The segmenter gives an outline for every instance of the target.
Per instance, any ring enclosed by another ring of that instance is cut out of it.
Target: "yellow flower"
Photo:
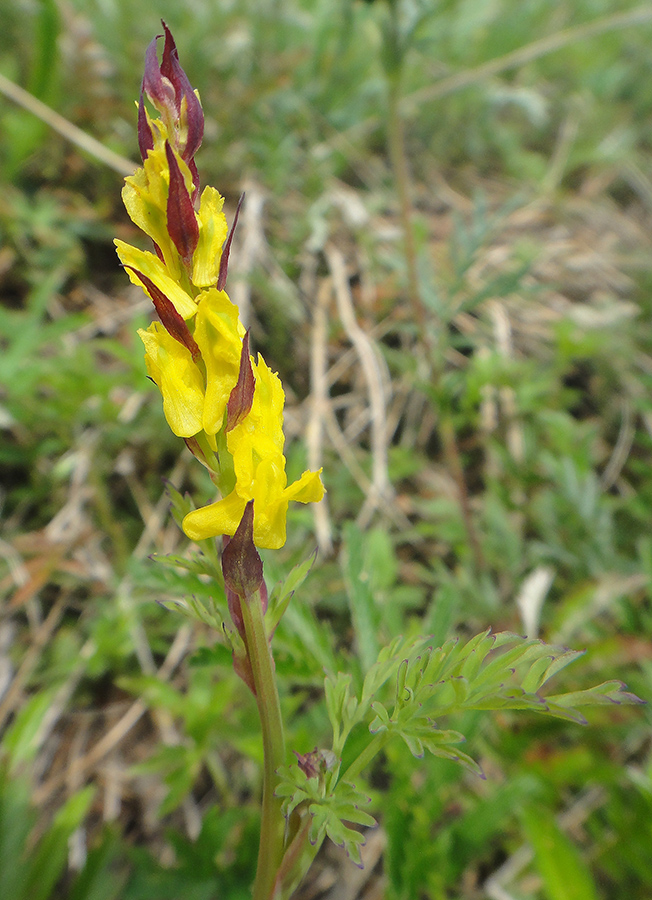
[[[191,279],[189,279],[181,262],[178,250],[171,237],[171,223],[168,219],[168,203],[170,174],[164,146],[156,146],[148,155],[143,167],[127,179],[123,192],[123,199],[131,220],[154,241],[161,251],[163,262],[153,254],[139,251],[120,241],[115,241],[122,263],[131,265],[149,276],[174,303],[181,315],[187,319],[194,311],[186,313],[178,305],[175,297],[158,282],[157,276],[144,269],[143,264],[164,274],[176,287],[177,296],[184,294],[191,300],[197,289],[217,284],[222,248],[228,232],[226,218],[222,210],[224,199],[215,188],[208,186],[203,191],[198,212],[188,209],[188,215],[197,220],[198,241],[192,257]],[[192,176],[189,168],[180,157],[175,156],[189,196],[192,189]],[[123,254],[139,254],[138,262],[125,259]],[[186,288],[180,286],[185,280]]]
[[[211,287],[197,296],[195,327],[192,338],[200,352],[194,360],[190,349],[158,323],[154,323],[146,330],[138,330],[146,349],[146,363],[149,374],[163,394],[165,416],[173,432],[181,437],[190,437],[204,430],[215,450],[214,436],[223,426],[225,412],[230,395],[237,382],[245,330],[240,321],[237,308],[224,292]],[[157,287],[162,288],[166,282],[155,272],[158,277]],[[168,295],[175,301],[175,294],[171,291]],[[132,258],[125,252],[125,259]]]
[[[175,435],[186,438],[196,435],[202,428],[204,400],[204,384],[202,374],[192,358],[190,351],[172,336],[159,323],[153,322],[147,330],[139,329],[138,333],[144,343],[146,352],[145,360],[149,375],[159,388],[163,397],[164,413],[171,429]]]
[[[145,290],[143,283],[138,277],[138,271],[150,279],[156,286],[172,303],[178,313],[185,319],[190,319],[197,311],[197,301],[169,275],[168,270],[162,261],[154,254],[148,251],[140,250],[122,241],[115,239],[114,243],[119,257],[131,281]]]
[[[161,320],[138,332],[145,346],[146,369],[162,393],[164,413],[172,431],[186,440],[191,451],[206,465],[222,493],[222,500],[189,514],[183,521],[186,534],[196,540],[225,534],[233,536],[241,522],[247,503],[253,501],[253,537],[258,547],[277,548],[286,542],[286,514],[290,500],[315,503],[324,493],[319,472],[306,472],[291,485],[287,484],[283,429],[284,393],[278,376],[271,372],[260,355],[256,364],[249,355],[249,343],[237,309],[224,291],[231,240],[240,208],[239,204],[229,236],[220,193],[210,186],[200,195],[199,177],[194,157],[203,137],[204,121],[200,101],[179,64],[174,41],[164,22],[165,40],[162,61],[158,62],[156,38],[148,45],[138,116],[138,134],[143,166],[126,179],[122,197],[132,221],[154,241],[156,253],[140,250],[120,241],[115,241],[119,256],[132,282],[148,293]],[[146,96],[161,116],[153,119],[145,106]]]
[[[175,280],[180,280],[182,268],[178,252],[172,241],[168,231],[167,210],[170,176],[164,143],[150,151],[141,168],[137,169],[134,175],[126,178],[122,193],[123,202],[132,221],[155,242],[161,252],[169,274]],[[192,187],[192,179],[189,168],[183,160],[177,159],[184,178]]]
[[[215,188],[207,186],[202,193],[199,210],[197,215],[199,226],[199,241],[193,257],[192,282],[198,287],[206,287],[217,284],[222,247],[226,238],[228,229],[226,218],[222,210],[224,199]]]
[[[184,518],[183,529],[189,538],[199,540],[223,534],[233,535],[241,521],[247,501],[254,500],[254,542],[258,547],[276,549],[284,545],[286,538],[286,520],[288,504],[293,500],[305,503],[319,501],[325,492],[318,472],[304,472],[300,478],[288,486],[283,451],[284,438],[282,429],[283,417],[284,393],[278,376],[271,371],[260,355],[253,367],[256,381],[252,409],[248,416],[227,434],[227,447],[233,458],[236,480],[235,489],[226,497],[210,505],[190,513]]]
[[[222,427],[227,402],[238,378],[240,359],[245,330],[240,321],[237,308],[230,300],[225,292],[212,288],[201,293],[198,298],[198,308],[194,338],[200,349],[206,370],[206,390],[203,414],[203,429],[210,436],[215,435]]]

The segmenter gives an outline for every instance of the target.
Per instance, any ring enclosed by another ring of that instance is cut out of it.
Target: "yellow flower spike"
[[[223,212],[224,199],[215,188],[207,186],[202,193],[198,214],[199,228],[199,241],[193,257],[192,282],[198,287],[207,287],[211,285],[215,285],[218,279],[221,251],[228,232],[226,218]]]
[[[230,394],[238,379],[242,346],[245,331],[239,319],[237,307],[232,303],[225,292],[211,288],[198,295],[198,307],[194,337],[200,349],[206,369],[206,390],[203,414],[203,429],[209,435],[215,435],[222,427],[226,407]]]
[[[171,336],[159,323],[153,322],[147,330],[139,329],[138,333],[145,346],[146,353],[145,357],[148,373],[159,388],[163,397],[164,414],[173,433],[180,437],[191,437],[202,430],[202,420],[204,401],[204,384],[202,374],[196,366],[188,349]]]
[[[133,222],[155,242],[156,255],[116,240],[117,252],[133,283],[140,285],[150,297],[161,320],[138,332],[145,346],[147,371],[161,391],[165,415],[172,431],[187,441],[192,452],[208,467],[223,499],[188,515],[183,522],[186,535],[196,540],[221,535],[235,535],[248,505],[254,541],[259,547],[278,548],[285,543],[288,502],[317,502],[325,494],[319,472],[306,472],[291,485],[287,484],[283,428],[284,393],[278,376],[270,370],[260,356],[255,364],[249,354],[248,340],[237,309],[225,293],[230,247],[243,197],[239,202],[230,232],[223,211],[224,200],[216,189],[208,186],[202,193],[198,209],[199,177],[194,157],[203,137],[204,119],[199,99],[179,64],[175,41],[164,22],[165,44],[159,64],[156,37],[148,46],[138,112],[138,135],[143,167],[126,180],[122,198]],[[146,96],[161,115],[153,120],[145,104]]]
[[[237,486],[228,496],[210,505],[190,513],[183,520],[183,530],[193,540],[199,540],[223,534],[233,535],[239,524],[247,501],[254,499],[254,542],[260,548],[277,549],[283,546],[286,540],[286,516],[289,502],[294,500],[305,503],[320,501],[324,493],[319,472],[304,472],[298,480],[287,486],[283,448],[282,413],[284,401],[284,393],[279,379],[260,357],[254,367],[256,383],[252,408],[246,419],[227,434],[227,446],[233,457]]]
[[[154,254],[148,251],[140,250],[116,238],[114,242],[120,260],[125,267],[132,267],[125,269],[132,283],[144,288],[143,284],[136,273],[132,269],[136,270],[149,278],[173,304],[178,313],[185,319],[190,319],[197,311],[196,301],[170,276],[164,263]]]

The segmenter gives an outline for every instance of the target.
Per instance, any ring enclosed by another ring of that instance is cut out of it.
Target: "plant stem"
[[[391,736],[386,730],[377,734],[349,766],[339,780],[349,782],[360,774],[370,763],[376,755],[380,752]]]
[[[294,891],[302,882],[307,873],[323,842],[323,838],[312,845],[309,839],[311,822],[311,816],[305,812],[303,821],[299,830],[292,841],[288,846],[278,873],[274,900],[288,900],[292,895]]]
[[[262,605],[258,595],[247,601],[242,601],[241,607],[246,639],[247,651],[251,665],[262,731],[264,758],[262,813],[258,863],[253,893],[253,900],[268,900],[272,897],[277,872],[283,856],[285,823],[281,808],[283,801],[274,795],[277,780],[276,771],[285,761],[285,746],[282,720],[273,659],[264,623]]]

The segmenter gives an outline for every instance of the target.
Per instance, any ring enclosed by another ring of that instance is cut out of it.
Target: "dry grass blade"
[[[262,223],[262,219],[265,201],[265,194],[257,183],[249,180],[243,186],[245,200],[240,217],[240,226],[236,232],[237,250],[233,254],[232,270],[236,276],[230,291],[231,298],[238,308],[241,321],[246,329],[251,325],[251,291],[250,276],[256,265],[265,257],[267,246]]]
[[[632,412],[632,404],[625,398],[621,403],[622,411],[622,420],[617,440],[608,463],[601,477],[601,487],[607,492],[617,481],[630,453],[635,437],[635,429]]]
[[[388,473],[388,464],[386,400],[383,388],[383,378],[376,351],[370,339],[357,323],[344,259],[340,251],[329,244],[325,249],[325,253],[331,274],[339,315],[346,333],[357,353],[367,386],[369,401],[369,412],[371,436],[372,476],[370,488],[358,518],[359,523],[364,527],[369,521],[374,510],[389,499],[391,491]]]
[[[330,297],[330,287],[326,281],[322,281],[316,292],[316,302],[314,306],[311,336],[310,371],[311,381],[310,414],[306,434],[309,470],[315,471],[323,466],[324,436],[324,427],[329,403],[327,374],[328,364],[328,328],[327,309]],[[333,551],[332,531],[327,502],[327,494],[320,503],[314,505],[313,513],[316,537],[320,551],[327,556]]]
[[[76,126],[44,103],[0,73],[0,92],[27,111],[31,113],[49,126],[67,140],[86,153],[122,176],[129,176],[133,174],[136,168],[136,164],[107,148],[97,140]]]
[[[34,793],[34,802],[39,805],[47,801],[72,778],[78,779],[89,772],[95,766],[124,738],[138,721],[148,711],[144,701],[136,700],[120,719],[93,747],[87,754],[74,760],[72,764],[63,773],[58,773],[40,786]],[[190,625],[184,625],[179,631],[163,663],[156,674],[162,680],[168,680],[184,657],[189,645],[192,632]]]
[[[38,663],[41,652],[56,628],[65,610],[68,600],[67,596],[62,596],[55,602],[45,619],[37,630],[31,643],[23,658],[20,666],[7,690],[0,706],[0,729],[22,699],[22,690],[34,668]]]

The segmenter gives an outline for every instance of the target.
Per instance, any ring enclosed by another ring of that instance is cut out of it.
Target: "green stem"
[[[278,874],[274,900],[288,900],[292,895],[294,891],[302,882],[307,873],[323,842],[323,838],[314,844],[310,844],[310,838],[311,817],[306,811],[301,827],[287,848],[281,865]]]
[[[385,731],[377,734],[349,766],[339,780],[349,782],[356,778],[371,762],[375,756],[379,753],[391,737],[389,732]]]
[[[241,606],[248,654],[251,665],[262,732],[264,756],[262,815],[258,863],[253,893],[253,900],[268,900],[272,897],[277,872],[283,857],[285,822],[282,812],[282,801],[274,795],[277,780],[276,771],[285,761],[285,746],[282,720],[273,659],[265,628],[262,607],[259,596],[255,596],[248,601],[242,601]]]

